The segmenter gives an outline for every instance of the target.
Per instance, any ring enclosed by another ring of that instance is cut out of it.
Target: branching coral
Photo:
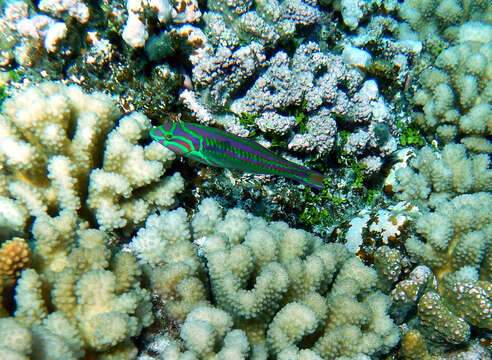
[[[414,220],[415,234],[405,241],[406,250],[413,260],[431,267],[417,266],[408,278],[398,283],[392,292],[393,300],[392,312],[399,323],[406,320],[424,336],[431,352],[448,348],[453,345],[466,343],[470,337],[472,326],[490,330],[492,326],[491,319],[492,308],[490,268],[491,208],[492,172],[488,155],[470,153],[463,144],[449,144],[439,151],[424,146],[411,161],[409,165],[396,171],[397,183],[394,187],[397,198],[410,202],[416,208],[409,217]],[[417,336],[413,332],[406,341],[404,348],[411,346],[409,341]],[[416,321],[407,319],[417,308]]]
[[[215,103],[220,106],[225,106],[235,92],[262,67],[265,66],[266,55],[264,53],[264,47],[255,41],[245,46],[241,47],[234,51],[224,46],[218,47],[214,53],[205,53],[195,61],[193,71],[193,78],[196,84],[200,88],[208,88],[211,103]]]
[[[482,154],[469,156],[464,145],[450,144],[444,147],[441,154],[428,147],[423,148],[411,162],[411,167],[402,168],[396,172],[398,183],[395,187],[397,198],[414,202],[425,212],[416,220],[416,230],[422,237],[411,237],[406,242],[406,248],[413,257],[433,268],[439,278],[453,270],[457,270],[466,265],[480,267],[490,246],[491,226],[491,208],[492,173],[489,156]]]
[[[152,211],[152,207],[157,206],[163,208],[170,207],[173,203],[173,196],[183,188],[183,180],[178,173],[161,181],[156,182],[165,171],[164,164],[169,164],[175,157],[174,153],[154,142],[142,148],[137,142],[146,136],[151,126],[149,119],[143,115],[137,113],[125,117],[120,120],[118,127],[108,134],[102,168],[94,170],[90,176],[88,203],[89,207],[94,211],[100,225],[105,228],[119,228],[124,226],[129,222],[138,223],[143,221]],[[146,191],[137,198],[131,198],[132,190],[146,187]]]
[[[209,2],[208,6],[211,11],[204,13],[204,19],[206,26],[206,33],[214,45],[221,45],[236,46],[241,42],[256,41],[268,46],[272,46],[279,41],[291,38],[296,34],[296,29],[314,24],[319,20],[321,13],[316,6],[316,2],[311,0],[277,1],[259,1],[243,0],[233,1],[215,0]]]
[[[400,38],[419,38],[426,42],[431,51],[438,54],[443,45],[443,41],[452,40],[459,34],[458,25],[470,20],[481,20],[488,21],[487,17],[490,16],[490,2],[481,0],[477,1],[459,0],[444,0],[432,1],[407,0],[399,7],[399,15],[406,22],[400,23]],[[474,35],[475,31],[471,32],[469,30],[468,35]]]
[[[183,181],[179,174],[161,180],[165,167],[174,157],[173,153],[155,143],[145,146],[139,144],[150,127],[150,120],[141,114],[133,113],[121,119],[117,128],[108,133],[121,115],[109,97],[98,93],[88,96],[77,86],[65,86],[58,83],[47,82],[32,87],[4,103],[4,111],[0,119],[0,154],[6,161],[5,168],[1,169],[0,177],[8,184],[2,190],[0,200],[16,209],[18,215],[4,225],[16,226],[11,231],[22,232],[29,215],[37,217],[59,211],[76,212],[80,214],[87,211],[84,200],[88,195],[88,204],[100,226],[107,229],[118,228],[141,222],[155,208],[166,208],[172,204],[174,194],[182,189]],[[131,196],[136,189],[142,192],[138,198]],[[99,156],[103,153],[102,165]]]
[[[32,337],[32,346],[14,350],[9,346],[1,349],[18,355],[34,353],[38,359],[78,359],[84,356],[91,357],[104,352],[103,358],[134,359],[137,350],[130,340],[152,322],[150,294],[139,285],[140,267],[131,253],[113,253],[108,247],[109,237],[102,229],[112,229],[126,226],[127,230],[145,219],[149,213],[172,205],[174,194],[182,188],[183,180],[178,173],[161,181],[166,166],[175,156],[156,144],[140,145],[150,127],[150,120],[141,114],[133,113],[119,120],[116,128],[111,131],[120,114],[107,96],[100,94],[86,95],[76,86],[67,86],[57,83],[44,83],[32,87],[4,103],[4,112],[0,118],[1,134],[0,157],[6,161],[0,176],[2,180],[2,201],[14,210],[14,220],[1,223],[6,233],[21,233],[35,243],[32,258],[32,268],[24,269],[15,286],[15,309],[8,305],[2,315],[9,311],[19,325],[10,322],[5,326],[21,326]],[[15,272],[25,266],[27,256],[25,246],[3,262],[13,243],[8,241],[3,247],[2,265],[9,277],[15,279]],[[2,287],[13,284],[4,282],[2,277]],[[90,228],[97,222],[100,229]],[[15,263],[17,253],[23,256]],[[138,198],[132,195],[138,189]]]
[[[266,62],[262,47],[257,42],[240,48],[234,52],[225,47],[219,47],[214,55],[204,56],[204,61],[196,64],[193,70],[194,79],[198,85],[198,92],[184,91],[181,96],[185,104],[200,122],[207,123],[214,121],[222,125],[229,131],[241,136],[251,135],[241,122],[242,114],[257,114],[253,124],[248,124],[265,132],[269,136],[281,134],[285,136],[288,149],[298,152],[327,154],[334,148],[338,126],[355,130],[348,138],[344,151],[361,157],[368,152],[374,152],[383,157],[396,148],[396,142],[392,135],[392,116],[379,93],[378,86],[374,80],[365,81],[361,72],[344,64],[342,57],[321,51],[317,43],[309,42],[299,46],[291,58],[286,52],[279,51]],[[216,102],[223,106],[228,104],[235,115],[221,113],[221,109],[216,106]],[[243,97],[235,98],[235,92],[244,91],[244,86],[249,86]],[[297,109],[295,119],[285,118],[285,114],[294,113],[292,109]],[[267,68],[258,77],[258,73],[263,67]],[[296,126],[302,130],[295,133]],[[253,86],[248,85],[254,80]]]
[[[445,0],[433,1],[422,1],[406,0],[400,7],[400,16],[406,21],[400,24],[399,38],[408,39],[420,38],[424,43],[425,49],[433,55],[433,63],[426,64],[426,68],[419,76],[420,89],[413,95],[413,103],[417,105],[416,118],[418,124],[432,136],[436,136],[443,144],[459,140],[473,151],[492,153],[492,145],[488,137],[492,132],[490,121],[492,112],[491,104],[491,95],[492,79],[490,70],[492,57],[490,47],[492,40],[492,27],[490,23],[491,4],[486,1]]]
[[[492,77],[489,70],[492,63],[492,54],[490,50],[490,42],[482,43],[475,41],[469,41],[448,48],[440,53],[435,62],[434,66],[423,71],[420,78],[422,88],[415,93],[413,100],[422,110],[416,113],[416,122],[425,130],[430,133],[435,133],[440,141],[444,143],[460,140],[470,149],[474,151],[492,153],[492,143],[486,138],[492,134],[492,125],[489,121],[492,117],[491,93],[492,85]]]
[[[103,351],[118,354],[120,359],[134,359],[136,350],[129,338],[138,335],[143,327],[151,324],[153,316],[151,311],[150,294],[139,286],[140,269],[134,257],[128,253],[117,253],[111,260],[111,252],[106,245],[108,240],[102,231],[88,228],[82,223],[77,223],[77,218],[61,215],[57,218],[39,217],[33,225],[33,234],[37,245],[33,254],[34,262],[33,267],[23,271],[15,288],[15,311],[12,317],[0,320],[4,326],[23,333],[26,340],[32,337],[32,348],[19,349],[5,346],[11,350],[20,353],[35,352],[37,359],[76,359]],[[62,227],[65,232],[65,237],[58,232]],[[1,348],[0,353],[4,356],[6,349]]]
[[[199,249],[183,252],[177,257],[171,255],[176,246],[183,247],[192,239],[165,240],[173,233],[162,229],[161,243],[164,248],[162,261],[165,265],[155,270],[160,276],[152,278],[154,287],[171,310],[168,314],[183,322],[180,335],[189,351],[181,355],[200,359],[212,356],[221,359],[232,350],[228,347],[236,343],[235,358],[244,358],[248,354],[264,360],[269,354],[285,359],[300,355],[315,359],[340,359],[346,356],[360,356],[386,352],[397,343],[399,337],[397,329],[387,314],[390,303],[389,298],[376,290],[377,278],[376,272],[363,264],[361,260],[350,254],[341,244],[323,244],[320,239],[304,231],[290,228],[283,222],[268,223],[237,208],[229,210],[224,217],[218,203],[205,198],[191,222],[194,240]],[[201,257],[205,261],[212,292],[211,299],[203,292],[200,298],[192,298],[190,290],[205,282],[199,264]],[[149,251],[138,235],[130,245],[140,258]],[[177,357],[179,353],[176,343],[167,347],[164,353]],[[148,223],[145,232],[149,235],[161,225]],[[164,224],[173,214],[165,214],[160,221]],[[177,304],[182,311],[175,313]],[[214,304],[203,307],[204,303]],[[172,229],[170,225],[162,226]]]
[[[392,292],[393,301],[391,312],[398,322],[407,321],[409,325],[425,337],[425,343],[431,352],[438,352],[457,344],[463,344],[469,340],[472,326],[490,330],[492,326],[491,318],[492,304],[490,288],[491,282],[479,280],[477,270],[467,265],[457,272],[445,275],[439,283],[429,268],[425,266],[418,266],[412,272],[408,278],[397,283]],[[418,354],[418,349],[407,349],[408,356]],[[416,319],[411,320],[407,317],[416,311]],[[404,347],[411,345],[404,343]]]

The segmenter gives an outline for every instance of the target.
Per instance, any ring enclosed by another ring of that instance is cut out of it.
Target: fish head
[[[186,154],[192,151],[192,147],[189,146],[187,139],[177,135],[181,131],[176,128],[180,125],[177,123],[173,123],[169,122],[153,128],[151,129],[149,134],[153,139],[174,152],[180,154]]]

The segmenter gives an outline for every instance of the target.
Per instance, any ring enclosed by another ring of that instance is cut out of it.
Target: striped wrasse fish
[[[268,149],[253,141],[233,135],[223,130],[195,123],[179,122],[174,123],[168,122],[150,130],[150,136],[156,141],[175,152],[204,164],[217,167],[237,169],[252,173],[280,175],[308,185],[317,189],[323,189],[323,175],[308,168],[294,163],[283,158]]]

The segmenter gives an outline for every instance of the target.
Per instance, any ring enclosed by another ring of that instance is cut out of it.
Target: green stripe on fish
[[[194,123],[178,122],[180,123],[165,123],[150,130],[150,136],[156,141],[177,153],[210,166],[235,169],[258,174],[270,174],[283,176],[322,190],[324,177],[323,175],[308,168],[294,163],[279,156],[270,150],[253,141],[229,133],[223,130]]]

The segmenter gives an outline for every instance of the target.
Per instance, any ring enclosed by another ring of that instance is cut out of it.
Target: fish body
[[[176,153],[210,166],[237,169],[247,172],[261,174],[270,174],[283,176],[322,190],[324,176],[306,167],[296,164],[281,157],[270,150],[251,140],[239,137],[223,130],[195,123],[178,122],[176,123],[165,123],[150,130],[150,136],[155,140]]]

